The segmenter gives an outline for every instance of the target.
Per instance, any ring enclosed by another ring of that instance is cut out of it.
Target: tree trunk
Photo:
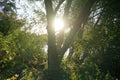
[[[45,73],[44,80],[59,80],[60,79],[61,80],[60,73],[60,65],[58,65],[58,55],[56,46],[55,31],[53,25],[53,20],[55,16],[52,6],[52,1],[50,0],[44,0],[46,9],[47,17],[47,26],[48,40],[48,68],[46,72],[45,70]]]

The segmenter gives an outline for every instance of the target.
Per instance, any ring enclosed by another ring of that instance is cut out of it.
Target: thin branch
[[[64,17],[66,17],[68,15],[69,11],[72,1],[73,0],[67,0],[64,11]]]
[[[96,26],[99,22],[102,16],[103,12],[103,9],[99,16],[93,27],[95,29]]]
[[[56,14],[61,5],[65,0],[60,0],[60,1],[56,8],[55,7],[55,12],[54,10],[55,14]]]
[[[101,14],[103,11],[100,12],[88,18],[91,19]]]
[[[70,61],[73,55],[74,51],[74,46],[73,46],[69,48],[69,53],[67,57],[67,60]]]

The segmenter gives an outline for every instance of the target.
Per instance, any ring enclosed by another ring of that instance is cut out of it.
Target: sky
[[[40,18],[42,17],[38,17],[38,15],[33,11],[36,10],[40,11],[40,10],[45,13],[44,6],[42,2],[38,1],[33,2],[29,1],[28,3],[28,0],[16,0],[17,14],[19,19],[26,19],[28,24],[24,25],[25,26],[21,29],[24,29],[24,27],[28,27],[28,26],[32,29],[30,31],[31,33],[42,34],[46,34],[47,33],[45,24],[44,24],[39,21],[41,21]]]

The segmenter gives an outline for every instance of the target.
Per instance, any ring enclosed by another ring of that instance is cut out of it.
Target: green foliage
[[[26,21],[20,20],[15,19],[17,18],[10,17],[4,14],[0,14],[1,18],[0,23],[0,31],[3,35],[4,36],[9,34],[13,32],[14,32],[15,29],[20,29],[20,27],[22,27],[24,23],[22,23]]]
[[[1,59],[1,62],[0,60],[1,67],[0,67],[2,72],[4,73],[0,74],[5,77],[11,77],[12,75],[17,74],[20,76],[18,77],[22,77],[22,71],[26,68],[30,68],[28,67],[34,68],[41,71],[42,70],[44,69],[44,64],[43,66],[41,65],[46,59],[46,53],[44,51],[43,46],[44,46],[46,42],[44,42],[42,36],[37,36],[33,34],[27,33],[23,31],[18,31],[18,29],[15,35],[15,33],[11,34],[13,36],[8,35],[5,39],[4,37],[4,41],[2,40],[0,40],[4,42],[0,42],[2,43],[0,44],[4,46],[1,46],[0,52],[1,56],[0,55]],[[41,42],[41,45],[38,44],[38,42]],[[9,36],[10,36],[10,40],[9,37]],[[14,39],[13,37],[14,35]],[[18,66],[20,67],[17,67]],[[5,75],[6,73],[6,76]]]
[[[25,32],[27,31],[22,31],[21,28],[22,27],[24,23],[23,20],[19,20],[15,18],[17,17],[8,16],[4,14],[1,14],[0,27],[0,73],[0,79],[2,80],[6,79],[10,80],[14,78],[18,79],[22,78],[22,80],[25,76],[29,75],[31,75],[27,77],[31,77],[34,73],[34,77],[38,77],[41,73],[45,67],[46,64],[42,65],[43,62],[46,61],[46,57],[47,57],[43,47],[46,45],[47,37],[46,35],[38,35]],[[28,72],[26,74],[22,73],[26,68]],[[41,71],[40,73],[36,71]],[[31,69],[34,69],[32,72]],[[41,44],[38,44],[39,43]]]

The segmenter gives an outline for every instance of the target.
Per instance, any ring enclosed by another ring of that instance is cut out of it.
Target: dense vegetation
[[[47,23],[47,33],[39,34],[34,33],[30,31],[31,27],[28,19],[24,18],[18,18],[17,6],[16,5],[16,0],[2,0],[0,3],[0,80],[120,80],[120,7],[120,0],[40,0],[39,2],[46,4],[40,6],[44,8],[41,10],[34,10],[36,15],[41,19],[34,19],[33,25],[38,23],[45,26]],[[53,19],[57,16],[62,16],[65,22],[65,28],[60,31],[56,33],[52,25]],[[65,34],[65,29],[69,28],[71,30]],[[33,3],[39,0],[30,0],[30,3]],[[46,52],[46,46],[48,46],[48,52]],[[65,53],[68,49],[67,55]],[[43,9],[47,11],[45,13]],[[22,8],[25,6],[21,7]]]

